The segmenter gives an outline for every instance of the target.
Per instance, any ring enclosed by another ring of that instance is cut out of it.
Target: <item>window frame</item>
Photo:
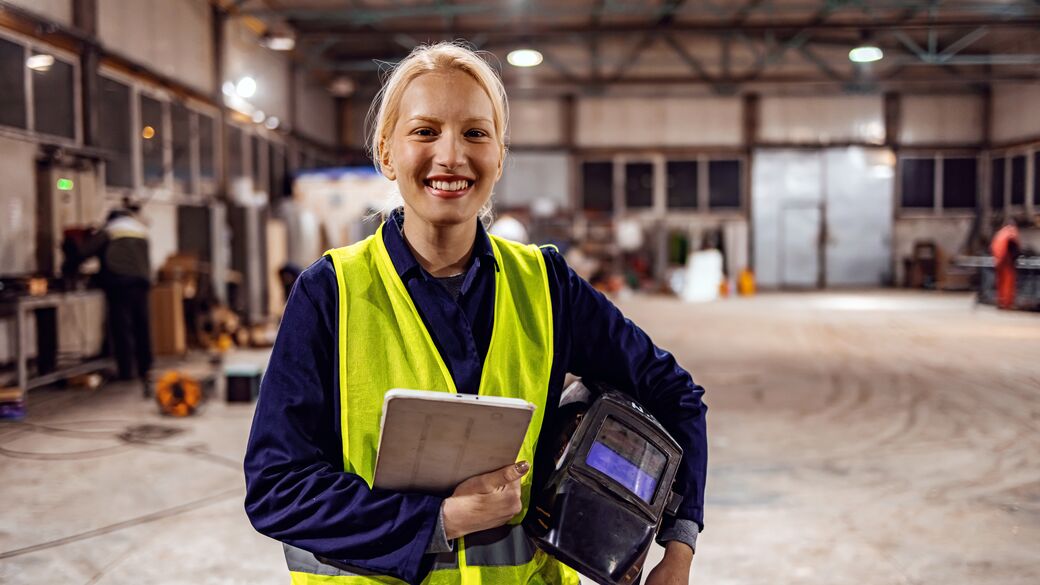
[[[982,204],[982,199],[987,198],[989,194],[989,188],[984,177],[983,166],[987,161],[985,152],[965,149],[934,150],[930,151],[907,149],[897,154],[895,174],[893,182],[894,200],[893,210],[897,219],[934,218],[938,217],[957,218],[973,217]],[[947,208],[943,206],[944,161],[948,158],[955,159],[974,158],[976,162],[976,187],[976,206],[972,208],[963,208],[959,207]],[[930,159],[934,161],[933,187],[930,207],[903,207],[902,188],[903,161],[906,159]]]
[[[681,149],[658,151],[622,151],[615,153],[601,153],[596,151],[578,152],[573,157],[574,188],[573,207],[577,213],[589,214],[611,213],[618,217],[630,217],[667,220],[678,218],[683,220],[695,217],[729,220],[738,219],[749,219],[750,207],[749,155],[746,151],[726,150],[690,150]],[[739,167],[740,206],[736,207],[711,208],[709,203],[710,165],[711,161],[736,161]],[[583,164],[598,163],[612,163],[613,183],[613,207],[612,211],[590,210],[585,209]],[[695,207],[670,207],[668,199],[668,162],[695,162],[697,166],[697,200]],[[627,207],[625,186],[627,163],[653,163],[653,202],[651,207]]]
[[[0,126],[0,134],[24,138],[40,143],[77,147],[83,145],[82,76],[79,56],[74,53],[7,29],[0,29],[0,38],[21,46],[24,80],[26,127]],[[24,64],[34,51],[50,54],[58,61],[71,66],[72,70],[73,130],[73,138],[40,132],[35,129],[35,114],[34,87],[32,71]]]
[[[177,203],[199,203],[214,200],[219,190],[222,168],[223,155],[219,138],[219,109],[192,99],[179,99],[170,92],[125,72],[103,64],[98,68],[97,75],[129,87],[130,110],[132,187],[126,187],[104,184],[106,192],[110,196],[140,193],[145,197]],[[162,105],[163,135],[163,179],[161,183],[151,186],[144,184],[143,169],[143,140],[139,130],[141,126],[141,96],[158,101]],[[191,172],[190,183],[194,193],[177,189],[173,174],[173,145],[172,110],[174,103],[185,108],[189,115],[189,164]],[[214,164],[214,180],[203,179],[201,175],[201,148],[198,119],[203,114],[212,120]]]

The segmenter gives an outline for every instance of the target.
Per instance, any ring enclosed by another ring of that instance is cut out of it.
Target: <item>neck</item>
[[[431,276],[438,277],[450,276],[465,271],[471,257],[476,235],[476,223],[471,221],[460,224],[437,225],[430,224],[418,219],[414,213],[409,213],[406,205],[403,232],[406,243],[418,262]]]

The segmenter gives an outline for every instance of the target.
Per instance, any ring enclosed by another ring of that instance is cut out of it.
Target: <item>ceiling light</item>
[[[37,54],[29,57],[26,61],[26,66],[34,71],[47,72],[55,62],[54,56],[47,54]]]
[[[266,128],[270,130],[274,130],[278,128],[280,121],[277,117],[273,116],[268,117],[264,124]]]
[[[236,93],[243,98],[250,98],[255,94],[257,87],[256,81],[252,77],[246,76],[239,80],[235,87]]]
[[[350,77],[344,76],[338,76],[329,86],[329,92],[336,97],[348,97],[352,95],[356,88],[356,84]]]
[[[262,110],[255,110],[252,115],[253,122],[258,124],[264,122],[266,115]]]
[[[235,84],[230,81],[225,81],[222,86],[222,93],[227,96],[231,96],[235,95],[236,89]]]
[[[538,65],[543,61],[543,57],[541,53],[532,49],[519,49],[510,52],[507,56],[507,61],[512,65],[516,67],[533,67]]]
[[[156,133],[155,128],[147,124],[142,130],[141,134],[143,139],[150,140],[155,136]]]
[[[264,36],[261,40],[261,45],[271,50],[278,51],[290,51],[294,49],[295,45],[295,40],[293,36],[285,34],[270,34]]]
[[[883,58],[883,52],[879,47],[868,44],[864,44],[852,49],[849,53],[849,58],[852,62],[859,63],[866,63],[878,61]]]

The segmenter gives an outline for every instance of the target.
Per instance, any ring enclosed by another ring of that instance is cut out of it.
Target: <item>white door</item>
[[[785,288],[816,288],[819,284],[821,211],[818,204],[810,201],[805,203],[789,202],[782,207],[780,215],[780,244],[778,248],[780,272],[780,285]]]
[[[789,286],[816,286],[819,269],[820,255],[818,251],[821,215],[820,208],[823,203],[823,173],[822,160],[818,151],[802,150],[762,150],[754,152],[752,184],[752,222],[756,281],[763,287],[770,288]]]
[[[824,167],[826,190],[826,260],[825,281],[827,286],[879,286],[891,282],[892,255],[891,248],[893,217],[893,197],[894,157],[888,149],[851,147],[842,149],[829,149],[824,152]]]

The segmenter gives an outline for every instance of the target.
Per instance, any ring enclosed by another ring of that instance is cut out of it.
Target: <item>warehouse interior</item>
[[[280,544],[254,531],[244,511],[242,462],[257,394],[293,280],[326,251],[373,235],[395,185],[376,171],[368,153],[370,107],[389,68],[420,44],[457,40],[483,52],[503,79],[509,98],[508,155],[494,195],[493,233],[522,242],[555,245],[573,270],[605,294],[707,389],[709,457],[704,530],[698,542],[690,583],[931,583],[1032,584],[1040,581],[1035,545],[1040,539],[1040,7],[1034,0],[405,0],[0,0],[0,504],[0,583],[284,583],[289,579]],[[111,295],[99,287],[99,260],[83,250],[105,223],[130,217],[147,232],[148,325],[154,361],[148,371],[123,379]],[[656,545],[646,566],[662,557]]]

